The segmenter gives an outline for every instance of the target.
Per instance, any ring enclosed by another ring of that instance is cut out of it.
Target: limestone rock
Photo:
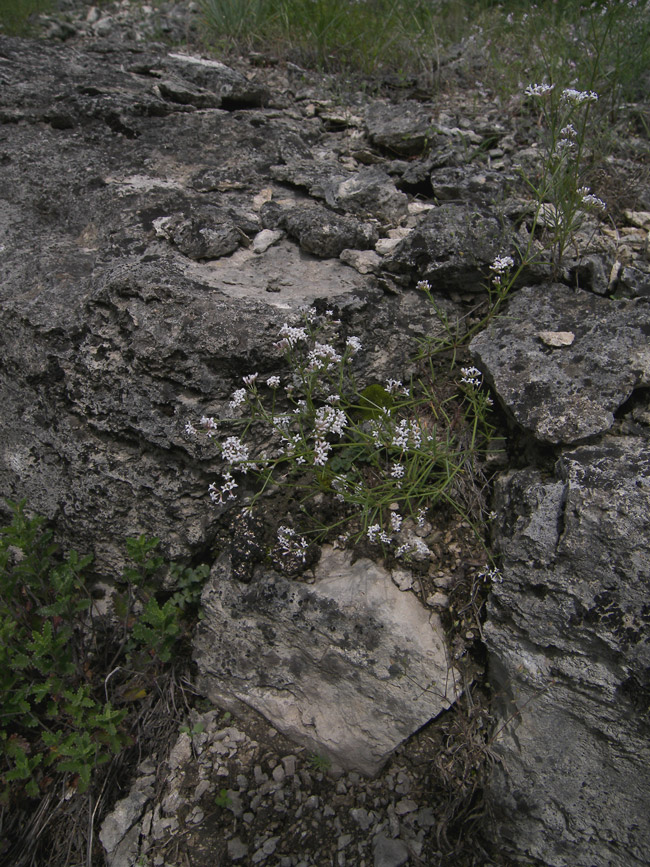
[[[171,67],[181,71],[183,78],[188,79],[201,88],[218,96],[221,107],[230,109],[259,107],[265,104],[269,97],[269,89],[262,85],[250,83],[243,74],[232,69],[217,60],[180,52],[173,52],[168,55],[168,62]]]
[[[421,154],[433,132],[432,111],[416,102],[403,102],[398,105],[374,105],[368,109],[365,122],[367,135],[372,143],[392,153],[403,155]]]
[[[306,189],[310,195],[323,200],[331,207],[359,217],[374,217],[394,224],[407,213],[408,199],[406,195],[398,190],[389,175],[377,166],[364,167],[356,171],[345,170],[339,163],[328,163],[311,158],[294,161],[285,165],[271,167],[271,174],[276,180]]]
[[[115,851],[141,816],[149,797],[141,792],[132,791],[129,795],[118,802],[110,813],[104,820],[99,835],[102,844],[109,855]],[[129,837],[128,847],[130,850],[132,841]]]
[[[220,258],[233,252],[238,248],[242,240],[243,234],[232,219],[216,210],[204,208],[190,216],[178,215],[156,218],[153,223],[156,234],[172,242],[185,256],[196,260]]]
[[[376,229],[370,223],[363,223],[354,218],[340,216],[321,206],[314,205],[307,207],[297,207],[289,210],[281,215],[279,224],[290,236],[295,238],[306,252],[324,258],[338,257],[343,250],[348,248],[361,249],[368,249],[373,247],[377,239]]]
[[[478,365],[483,371],[504,405],[518,423],[541,440],[555,443],[577,441],[609,429],[614,421],[614,412],[628,399],[635,388],[650,384],[650,309],[641,303],[614,301],[556,284],[523,288],[513,296],[504,315],[498,318],[472,341],[470,348]],[[572,332],[576,339],[560,350],[546,345],[538,335],[544,332]]]
[[[496,498],[500,527],[497,542],[502,558],[502,580],[494,584],[484,632],[490,653],[490,678],[501,711],[494,747],[505,762],[495,764],[489,793],[500,820],[500,838],[508,847],[555,867],[624,867],[646,864],[650,843],[650,783],[647,772],[650,761],[648,710],[650,699],[650,649],[647,641],[650,562],[647,517],[650,511],[650,450],[647,440],[630,437],[605,437],[599,444],[582,446],[563,454],[551,479],[532,469],[508,473],[497,484]]]
[[[124,564],[124,539],[142,533],[160,538],[170,558],[206,551],[221,513],[211,509],[205,492],[213,476],[215,454],[184,436],[184,425],[206,414],[224,413],[241,377],[259,368],[271,375],[283,363],[272,345],[283,322],[298,319],[300,308],[324,299],[346,317],[347,326],[365,345],[358,371],[374,380],[403,375],[404,360],[431,322],[427,305],[410,295],[388,298],[366,277],[336,259],[318,259],[285,237],[258,254],[252,243],[263,224],[255,203],[272,195],[269,167],[309,151],[303,122],[263,109],[232,112],[171,102],[154,92],[155,83],[175,77],[216,93],[221,79],[243,88],[249,85],[217,63],[178,58],[140,48],[115,46],[109,53],[81,43],[73,52],[51,44],[0,37],[3,56],[2,117],[11,121],[2,144],[0,218],[3,276],[0,286],[0,400],[0,491],[13,499],[27,498],[31,507],[56,523],[58,540],[94,557],[97,575],[119,576]],[[291,221],[306,246],[337,258],[342,249],[373,245],[375,226],[324,209],[309,222]],[[295,198],[279,210],[292,212]]]
[[[458,291],[463,290],[478,291],[485,283],[489,265],[498,256],[508,251],[510,244],[508,236],[497,216],[488,209],[483,211],[463,205],[445,204],[427,213],[413,230],[384,261],[384,267],[392,273],[407,275],[412,282],[426,278],[436,290]]]
[[[327,755],[335,765],[373,775],[399,743],[455,700],[455,674],[449,667],[439,619],[425,610],[414,595],[400,592],[385,569],[363,558],[352,564],[347,554],[326,548],[316,570],[314,584],[294,583],[268,571],[258,572],[249,586],[233,582],[227,557],[220,558],[203,593],[204,616],[195,643],[195,657],[199,668],[201,689],[216,703],[235,709],[241,701],[262,713],[280,731],[322,755]]]

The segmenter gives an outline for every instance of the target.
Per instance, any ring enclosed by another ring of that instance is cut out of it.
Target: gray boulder
[[[490,680],[495,691],[498,719],[491,749],[504,761],[495,763],[488,793],[498,817],[498,840],[511,850],[555,867],[629,867],[648,863],[650,801],[648,715],[650,700],[650,649],[647,639],[649,618],[650,556],[647,521],[650,510],[650,448],[646,439],[607,436],[600,442],[563,453],[551,478],[531,469],[508,473],[497,483],[496,500],[500,528],[496,540],[502,559],[502,579],[494,583],[484,632],[490,655]]]
[[[376,104],[369,107],[365,120],[366,134],[371,142],[378,147],[391,153],[408,156],[422,153],[435,132],[432,121],[432,109],[415,102],[403,102],[397,105],[388,105]]]
[[[428,212],[411,232],[384,261],[384,268],[393,274],[404,275],[406,280],[429,280],[434,290],[457,291],[479,291],[486,282],[489,264],[498,256],[505,255],[511,248],[510,235],[496,215],[489,209],[480,209],[458,204],[444,204]]]
[[[444,635],[437,617],[422,606],[415,595],[398,590],[387,570],[364,558],[352,563],[349,554],[325,547],[312,584],[290,581],[268,570],[258,570],[249,586],[234,582],[228,556],[222,556],[213,569],[202,598],[204,613],[195,641],[195,657],[200,673],[200,689],[217,704],[236,711],[242,702],[263,714],[281,732],[331,760],[336,767],[374,775],[404,739],[449,706],[456,698],[457,673],[449,667]]]
[[[340,166],[333,165],[329,168],[316,160],[303,160],[296,163],[273,167],[271,171],[274,179],[307,189],[311,196],[322,199],[331,207],[349,214],[365,217],[374,217],[390,224],[396,223],[408,213],[408,197],[397,189],[388,174],[377,166],[364,167],[355,172],[342,170]]]
[[[635,388],[650,384],[650,308],[647,304],[605,299],[588,292],[554,284],[523,288],[512,297],[504,313],[472,341],[470,348],[477,363],[516,422],[541,440],[556,443],[577,441],[609,429],[613,423],[616,410],[629,398]]]
[[[344,249],[369,249],[373,247],[378,237],[374,226],[351,217],[340,216],[326,208],[316,205],[292,208],[280,214],[278,225],[299,242],[302,249],[311,254],[323,258],[338,257]]]

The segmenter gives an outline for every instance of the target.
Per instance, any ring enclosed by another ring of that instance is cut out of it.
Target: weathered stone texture
[[[227,555],[216,564],[203,595],[204,614],[194,646],[202,690],[217,703],[235,710],[241,701],[267,716],[283,733],[331,759],[335,766],[374,775],[398,744],[455,700],[457,675],[449,666],[443,632],[436,615],[426,610],[412,593],[399,591],[387,570],[364,558],[352,564],[349,554],[326,548],[316,569],[314,583],[306,584],[288,580],[272,572],[257,572],[249,586],[234,582]]]
[[[637,387],[650,385],[650,305],[641,300],[634,302],[616,301],[558,284],[525,287],[513,296],[502,315],[472,341],[470,349],[507,410],[519,424],[540,439],[551,443],[574,442],[608,430],[614,422],[614,415]],[[571,332],[576,338],[566,346],[550,347],[543,334],[549,332]]]
[[[650,509],[650,449],[645,438],[611,437],[564,453],[557,465],[554,479],[531,469],[509,473],[498,482],[496,494],[500,526],[496,541],[503,560],[503,581],[495,584],[484,631],[490,654],[491,678],[502,714],[493,746],[504,762],[493,770],[490,795],[500,817],[499,835],[514,849],[555,867],[624,867],[646,864],[650,843],[649,721],[650,693],[650,605],[650,546],[647,532]]]

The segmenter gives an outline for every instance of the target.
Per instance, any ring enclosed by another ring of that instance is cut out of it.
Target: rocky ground
[[[92,537],[99,571],[117,574],[122,564],[116,542],[137,528],[161,536],[170,554],[217,555],[229,522],[224,514],[205,515],[211,456],[183,435],[186,420],[224,409],[236,382],[253,368],[276,372],[270,347],[282,322],[305,304],[333,303],[350,333],[361,333],[373,376],[408,375],[410,353],[423,334],[435,333],[435,318],[412,289],[419,278],[434,282],[445,311],[466,313],[475,306],[487,265],[513,241],[511,222],[520,228],[526,207],[519,171],[534,172],[540,162],[535,119],[516,97],[506,105],[477,84],[471,57],[449,56],[434,93],[416,80],[397,90],[384,79],[365,89],[260,56],[229,58],[227,66],[202,62],[195,6],[68,3],[42,20],[42,41],[0,41],[0,160],[11,192],[2,200],[1,248],[5,256],[6,420],[3,430],[3,485],[58,522],[65,539],[81,549]],[[531,271],[508,313],[471,347],[500,401],[498,422],[508,440],[509,471],[497,485],[495,534],[508,579],[493,589],[488,640],[500,689],[523,673],[521,709],[544,689],[546,675],[588,691],[595,653],[606,672],[596,690],[645,713],[644,651],[623,665],[619,649],[637,648],[643,616],[642,577],[622,602],[613,588],[591,589],[591,576],[615,560],[621,575],[644,574],[636,548],[618,560],[581,528],[604,524],[620,544],[643,535],[650,373],[647,358],[650,212],[649,151],[640,105],[611,157],[594,169],[594,190],[608,202],[611,220],[587,219],[560,282],[537,292],[549,271]],[[484,556],[462,520],[443,514],[426,536],[432,563],[403,588],[445,624],[464,687],[457,703],[403,741],[374,779],[332,767],[329,757],[287,739],[252,710],[216,711],[197,691],[189,669],[181,684],[161,683],[162,699],[140,725],[139,749],[111,777],[90,822],[97,864],[167,867],[259,864],[280,867],[439,865],[507,866],[484,792],[493,768],[503,760],[494,743],[517,710],[508,704],[496,724],[486,674]],[[534,807],[535,773],[524,766],[518,796],[535,834],[558,826],[562,795],[542,787],[543,808]],[[35,863],[63,865],[67,843],[89,819],[62,800],[48,804],[62,831]],[[532,864],[542,851],[553,865],[577,864],[535,842],[524,846],[513,830],[509,846]],[[31,863],[30,845],[45,826],[41,815],[18,848],[0,850],[12,865]],[[563,614],[570,603],[574,648],[561,615],[534,607],[550,596]],[[601,860],[622,867],[645,862],[631,830],[633,861]],[[622,756],[634,742],[633,722],[617,742],[609,730]],[[554,585],[541,573],[566,554]],[[554,346],[539,335],[570,334],[577,340]],[[579,720],[585,712],[568,694],[561,698]],[[558,646],[575,664],[548,662]],[[574,575],[582,575],[578,592],[564,594]],[[536,764],[552,766],[553,743]],[[589,828],[595,852],[604,851],[598,832]],[[565,725],[551,706],[552,728]],[[619,534],[613,513],[629,522]],[[557,815],[544,812],[557,795]]]

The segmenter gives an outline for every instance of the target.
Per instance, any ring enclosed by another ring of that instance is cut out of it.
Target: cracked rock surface
[[[100,839],[111,867],[128,867],[146,856],[155,867],[179,865],[266,864],[276,867],[376,867],[439,862],[445,827],[436,798],[463,742],[427,725],[455,694],[439,687],[452,670],[434,615],[458,617],[457,588],[477,565],[452,535],[432,527],[440,563],[426,573],[430,594],[410,570],[394,573],[381,618],[341,600],[380,567],[357,560],[353,584],[322,594],[311,567],[292,582],[273,574],[233,533],[228,551],[213,550],[224,513],[208,504],[217,453],[186,438],[183,426],[206,415],[230,418],[229,401],[245,374],[279,374],[282,361],[272,346],[284,322],[294,322],[305,305],[333,309],[345,332],[362,340],[359,379],[409,378],[419,340],[440,335],[441,325],[415,284],[427,279],[439,308],[453,323],[481,298],[491,262],[526,241],[528,203],[517,172],[538,170],[539,152],[521,103],[510,108],[484,92],[331,95],[323,78],[291,66],[260,69],[241,59],[229,65],[178,43],[197,30],[194,6],[108,4],[47,17],[45,40],[0,39],[0,399],[0,491],[51,519],[63,546],[94,555],[99,577],[121,574],[125,536],[158,536],[171,558],[231,556],[232,577],[213,569],[196,649],[207,695],[237,710],[193,709],[191,732],[180,732],[171,752],[145,758],[101,825]],[[493,690],[493,728],[480,717],[479,737],[499,754],[486,795],[498,821],[492,857],[473,852],[473,866],[535,861],[550,867],[628,867],[649,863],[648,634],[650,427],[648,335],[650,185],[636,180],[610,226],[587,217],[556,284],[543,269],[525,276],[498,319],[471,344],[475,360],[504,412],[505,470],[496,482],[492,539],[502,565],[479,636]],[[607,170],[637,179],[635,160],[618,151]],[[324,697],[333,717],[309,718],[310,687]],[[289,708],[271,709],[271,700],[291,689],[302,697]],[[634,153],[647,155],[647,140],[637,136]],[[152,42],[162,30],[177,46]],[[362,624],[364,639],[345,633]],[[301,664],[290,667],[302,639]],[[344,765],[338,780],[325,770]],[[466,651],[446,648],[455,661]]]

